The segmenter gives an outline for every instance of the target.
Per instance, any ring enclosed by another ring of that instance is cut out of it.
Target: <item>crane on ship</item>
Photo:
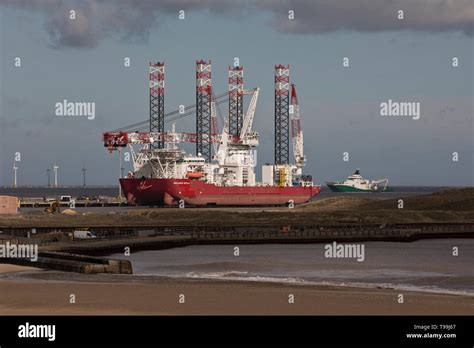
[[[300,117],[299,106],[296,92],[296,88],[293,83],[291,86],[291,102],[289,110],[291,125],[292,132],[292,136],[293,154],[296,166],[301,172],[301,168],[306,164],[306,158],[304,154],[303,132],[301,128],[300,121]]]
[[[229,144],[233,144],[240,147],[245,144],[250,147],[254,147],[258,146],[258,133],[252,130],[258,98],[260,90],[258,87],[253,89],[240,91],[242,95],[252,95],[252,97],[245,116],[242,121],[242,124],[240,134],[236,135],[229,134],[230,120],[225,123],[220,139],[219,145],[216,152],[218,161],[221,165],[225,163],[229,156]]]
[[[143,121],[124,126],[120,128],[107,132],[103,133],[103,138],[104,146],[111,152],[121,147],[125,147],[131,144],[149,144],[162,139],[166,143],[175,143],[184,142],[195,143],[197,138],[197,134],[184,132],[180,133],[172,132],[157,132],[145,131],[150,121],[149,119]],[[196,104],[192,104],[185,107],[177,109],[164,115],[164,119],[165,123],[171,123],[189,116],[193,115]],[[213,98],[214,108],[228,100],[226,92]],[[219,142],[219,134],[212,132],[211,141],[217,143]]]
[[[142,129],[148,121],[144,121],[130,125],[108,132],[103,133],[103,139],[104,145],[111,152],[120,147],[125,147],[129,145],[139,145],[150,144],[157,141],[162,140],[166,143],[175,144],[182,142],[195,143],[197,138],[197,133],[181,132],[179,133],[175,131],[174,122],[170,132],[152,132],[136,130],[131,130],[134,128]],[[255,133],[251,131],[259,92],[259,88],[241,91],[243,95],[253,95],[246,114],[240,135],[230,135],[227,130],[220,134],[216,132],[217,126],[211,135],[211,143],[221,144],[225,132],[226,141],[238,143],[243,141],[250,142]],[[178,116],[174,116],[179,113],[179,109],[165,115],[165,122],[171,122],[193,114],[193,111],[182,114]],[[215,113],[216,105],[227,101],[227,99],[222,99],[228,94],[222,94],[214,99],[212,108],[213,118],[216,118]],[[184,109],[194,108],[195,104],[188,106]]]
[[[175,121],[194,114],[195,103],[184,108],[187,112],[182,113],[183,108],[167,113],[164,118],[166,123],[173,122],[169,131],[165,132],[142,131],[149,121],[144,121],[132,124],[110,132],[103,133],[103,142],[110,152],[128,146],[130,150],[134,172],[144,167],[151,164],[153,175],[157,177],[173,177],[175,170],[171,163],[175,162],[183,153],[177,145],[181,143],[198,143],[198,133],[176,132]],[[218,105],[228,101],[228,93],[212,96],[211,109],[211,127],[210,141],[214,150],[213,159],[220,159],[220,163],[226,162],[229,148],[234,144],[241,147],[246,145],[254,147],[258,145],[258,134],[252,131],[253,122],[259,93],[259,88],[238,91],[242,95],[252,95],[247,112],[242,121],[242,126],[239,134],[228,134],[228,122],[224,122],[225,126],[222,133],[218,133],[217,118]],[[165,149],[152,149],[152,143],[165,143]],[[194,160],[199,162],[201,155],[197,154]],[[137,145],[141,146],[138,150],[133,147]],[[195,169],[199,170],[200,166],[196,165]]]

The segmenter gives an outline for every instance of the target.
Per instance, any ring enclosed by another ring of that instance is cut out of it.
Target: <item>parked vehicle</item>
[[[63,195],[60,197],[60,201],[63,202],[70,202],[72,199],[73,198],[69,195]]]
[[[97,237],[93,232],[85,230],[77,230],[73,232],[73,238],[76,239],[88,239],[97,238]]]

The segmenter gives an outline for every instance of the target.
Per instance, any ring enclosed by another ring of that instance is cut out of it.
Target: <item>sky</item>
[[[473,186],[474,44],[474,2],[467,0],[395,0],[235,1],[81,0],[0,0],[0,186],[12,186],[15,154],[20,154],[21,160],[17,162],[19,186],[47,185],[46,169],[58,163],[60,185],[82,185],[82,166],[87,167],[87,184],[92,185],[116,185],[119,172],[118,153],[109,154],[101,142],[101,133],[149,118],[148,65],[150,61],[164,61],[166,65],[165,111],[170,112],[182,105],[194,104],[195,97],[195,60],[212,59],[213,88],[217,95],[227,91],[227,68],[237,57],[244,68],[244,84],[246,88],[261,87],[254,125],[260,136],[258,166],[273,161],[274,94],[273,71],[275,64],[290,64],[291,80],[297,87],[307,162],[304,172],[312,175],[316,183],[344,179],[358,167],[367,178],[387,177],[393,185]],[[55,116],[55,104],[64,100],[75,102],[95,102],[95,118]],[[380,104],[389,101],[420,103],[420,118],[380,116]],[[179,131],[194,132],[194,120],[192,116],[175,124]],[[227,106],[222,104],[220,110],[225,118]],[[131,66],[124,66],[125,57],[130,57]],[[349,58],[349,66],[343,67],[344,57]],[[185,150],[194,151],[193,145],[185,145]],[[180,11],[184,11],[185,19],[179,19]],[[349,161],[344,161],[344,152],[349,154]],[[70,18],[71,10],[75,11],[75,19]],[[403,19],[399,19],[399,10],[403,10]],[[455,56],[459,66],[452,66]],[[125,162],[127,171],[132,164]]]

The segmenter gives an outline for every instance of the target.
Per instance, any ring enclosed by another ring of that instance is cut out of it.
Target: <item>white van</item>
[[[69,195],[64,195],[60,196],[60,201],[63,202],[70,202],[72,199],[73,198]]]
[[[84,230],[77,230],[73,232],[73,238],[76,239],[88,239],[97,238],[97,236],[90,231]]]

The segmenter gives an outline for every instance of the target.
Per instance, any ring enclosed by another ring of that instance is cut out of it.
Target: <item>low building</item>
[[[0,214],[14,214],[18,213],[19,201],[18,197],[10,196],[0,196]]]

